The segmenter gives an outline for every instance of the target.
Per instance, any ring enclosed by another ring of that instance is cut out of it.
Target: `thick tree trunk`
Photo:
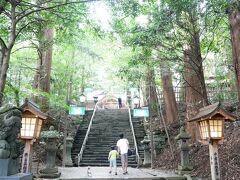
[[[163,89],[163,94],[165,106],[166,116],[167,121],[166,123],[168,124],[173,123],[173,122],[178,120],[178,113],[176,100],[175,95],[173,88],[172,81],[172,75],[170,70],[169,67],[165,66],[166,65],[161,65],[161,77]]]
[[[187,130],[192,135],[191,141],[194,142],[199,139],[199,131],[197,127],[196,123],[189,123],[188,121],[193,118],[201,107],[208,105],[208,100],[205,82],[203,70],[201,51],[200,44],[200,32],[198,22],[199,24],[197,13],[197,7],[195,7],[184,15],[186,20],[185,24],[186,26],[182,29],[186,30],[187,37],[186,38],[188,41],[184,49],[184,69],[183,78],[185,81],[186,108],[186,112]]]
[[[185,48],[184,57],[185,70],[184,77],[185,82],[186,86],[186,101],[187,107],[186,111],[187,115],[187,121],[194,117],[200,108],[204,106],[208,105],[207,91],[206,90],[204,75],[203,73],[202,60],[200,48],[199,33],[197,32],[196,31],[192,37],[192,41],[189,46]],[[199,137],[199,133],[196,124],[192,123],[188,123],[187,126],[188,131],[191,133],[192,137],[192,141],[196,141]]]
[[[3,95],[5,87],[7,75],[7,72],[9,67],[10,55],[11,51],[9,49],[5,48],[2,51],[1,59],[0,74],[0,107],[2,106],[3,100]]]
[[[153,117],[157,117],[158,115],[158,110],[157,112],[158,105],[158,101],[156,89],[154,73],[154,70],[150,69],[147,70],[146,79],[146,96],[149,101],[148,100],[148,104],[150,101],[151,115]]]
[[[236,81],[236,85],[238,94],[238,98],[239,108],[240,106],[240,11],[237,10],[237,7],[236,9],[232,9],[229,14],[229,18],[231,37],[232,49],[233,63],[235,71]]]
[[[52,49],[53,33],[53,29],[51,28],[46,28],[44,31],[44,39],[46,40],[47,44],[47,46],[42,53],[42,61],[43,69],[44,73],[43,73],[45,77],[44,78],[40,78],[39,88],[43,91],[46,92],[50,92],[50,83],[51,75],[52,57]]]
[[[2,106],[3,100],[3,95],[5,87],[7,77],[7,73],[9,66],[11,52],[15,42],[16,38],[16,27],[17,23],[16,16],[16,5],[15,3],[11,3],[11,21],[10,28],[9,32],[10,32],[8,40],[6,44],[3,39],[0,36],[0,48],[1,52],[0,67],[0,107]]]
[[[53,29],[51,28],[45,28],[43,32],[43,40],[40,40],[39,54],[38,69],[35,75],[34,80],[33,86],[34,88],[38,88],[40,91],[49,93],[50,91],[51,70],[52,62],[52,49],[53,33]],[[36,101],[41,104],[41,110],[45,112],[46,111],[47,111],[49,106],[47,98],[42,96],[43,97],[35,97],[35,101]]]

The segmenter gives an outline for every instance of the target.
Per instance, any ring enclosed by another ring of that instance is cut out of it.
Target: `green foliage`
[[[141,2],[137,0],[111,1],[104,2],[111,8],[111,22],[109,22],[109,29],[104,29],[100,24],[89,17],[89,9],[92,4],[78,3],[68,3],[69,1],[49,1],[44,6],[52,8],[30,13],[29,15],[20,19],[17,25],[18,36],[11,57],[10,70],[8,74],[8,81],[12,84],[14,88],[8,86],[5,90],[5,101],[11,102],[15,103],[16,95],[14,89],[18,91],[20,100],[37,95],[41,95],[49,98],[51,106],[67,109],[66,101],[67,91],[67,87],[71,86],[72,92],[70,99],[77,102],[82,89],[88,87],[108,91],[118,84],[122,88],[132,82],[131,86],[135,87],[140,85],[144,80],[147,68],[153,68],[156,72],[156,80],[157,84],[162,84],[158,76],[160,73],[160,65],[167,64],[177,75],[174,76],[178,82],[182,73],[184,73],[183,58],[183,49],[185,45],[191,43],[192,32],[198,31],[200,35],[201,52],[203,57],[206,77],[211,76],[209,69],[213,70],[212,66],[216,67],[214,70],[215,82],[212,86],[217,87],[221,87],[221,82],[229,79],[233,80],[232,69],[225,68],[231,66],[231,52],[230,37],[228,27],[228,17],[226,12],[232,8],[239,7],[239,1],[213,0],[204,1],[192,0],[182,0],[174,1],[170,0],[158,1],[145,1]],[[49,43],[53,43],[54,52],[53,57],[51,85],[51,93],[47,94],[36,90],[31,87],[37,67],[36,63],[39,55],[39,42],[41,42],[43,37],[43,31],[45,27],[50,27],[54,28],[54,42],[42,42],[44,48],[48,47]],[[8,1],[0,1],[0,37],[6,42],[9,38],[9,27],[11,22],[7,15],[1,12],[1,8],[10,11],[10,6]],[[33,11],[40,6],[41,1],[35,1],[33,5],[21,0],[17,8],[17,13],[23,12],[27,13]],[[209,58],[209,54],[214,54],[214,59]],[[61,3],[67,3],[65,6],[60,6]],[[191,19],[194,23],[190,23]]]

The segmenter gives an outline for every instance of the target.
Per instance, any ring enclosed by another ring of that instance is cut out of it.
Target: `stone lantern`
[[[60,135],[58,131],[54,130],[54,128],[55,127],[51,126],[48,131],[43,131],[41,134],[41,138],[43,138],[46,143],[47,158],[46,159],[46,166],[44,169],[40,170],[40,174],[39,177],[44,178],[56,178],[60,177],[61,173],[58,172],[58,168],[56,167],[55,166],[56,155],[57,149],[57,140],[59,139]]]
[[[151,157],[150,148],[151,150],[150,146],[150,142],[151,142],[149,138],[147,137],[149,136],[144,136],[144,138],[141,142],[142,146],[143,144],[144,154],[144,158],[143,165],[146,166],[150,166],[151,164]]]
[[[179,144],[180,154],[181,162],[179,166],[178,164],[178,173],[182,175],[185,174],[190,174],[193,169],[194,168],[190,165],[189,158],[189,151],[190,149],[187,143],[187,140],[191,138],[191,137],[185,130],[183,123],[181,123],[180,133],[179,133],[175,139],[178,140]]]

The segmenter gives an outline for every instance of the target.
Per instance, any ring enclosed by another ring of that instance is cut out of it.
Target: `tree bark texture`
[[[147,70],[146,75],[146,95],[149,108],[149,115],[151,119],[153,129],[152,129],[153,131],[159,127],[161,126],[159,118],[158,113],[159,104],[158,99],[155,82],[155,76],[154,71],[153,69],[149,67]]]
[[[3,100],[4,91],[6,83],[7,75],[7,73],[9,66],[11,52],[15,42],[16,38],[16,26],[17,22],[16,17],[16,6],[15,4],[11,4],[11,22],[9,32],[9,37],[7,43],[5,43],[3,39],[0,36],[0,48],[1,52],[0,67],[0,107],[2,106]]]
[[[238,94],[238,98],[239,108],[240,106],[240,11],[236,8],[237,9],[232,9],[229,14],[230,31],[231,35],[232,51],[233,65],[235,70],[236,84]]]
[[[184,70],[183,77],[185,85],[186,105],[186,109],[187,131],[192,135],[191,141],[193,142],[199,139],[199,134],[198,129],[196,123],[188,123],[188,120],[192,119],[197,113],[200,108],[209,104],[207,94],[203,69],[200,42],[200,31],[198,18],[197,11],[197,7],[195,7],[186,14],[186,20],[185,25],[187,42],[184,48]]]
[[[40,40],[39,51],[39,57],[37,71],[35,75],[34,80],[33,87],[39,89],[40,91],[49,93],[50,92],[51,74],[52,59],[52,55],[53,47],[52,49],[53,33],[53,29],[51,28],[45,28],[43,31],[43,38],[44,39]],[[40,103],[42,108],[41,107],[42,111],[47,111],[48,109],[48,100],[47,98],[42,96],[43,97],[36,97],[35,100],[36,101]]]
[[[4,91],[6,83],[7,73],[9,66],[10,57],[10,53],[8,49],[6,48],[5,48],[1,57],[1,61],[0,74],[0,106],[2,106],[3,100]]]
[[[166,124],[170,124],[174,122],[178,121],[178,113],[176,100],[175,95],[173,88],[172,81],[172,76],[171,71],[169,67],[163,64],[160,68],[161,68],[161,76],[163,91],[164,102],[165,106],[166,116],[167,121]]]
[[[200,49],[199,37],[197,33],[195,36],[192,40],[192,42],[189,46],[185,48],[184,55],[184,64],[185,66],[184,71],[185,69],[184,76],[185,83],[186,97],[186,103],[187,107],[186,111],[187,115],[187,121],[194,117],[197,113],[200,108],[209,104],[208,103],[206,88],[203,71],[202,63],[202,59]],[[192,141],[197,141],[195,140],[199,139],[199,134],[198,129],[196,123],[187,123],[187,128],[192,137]]]

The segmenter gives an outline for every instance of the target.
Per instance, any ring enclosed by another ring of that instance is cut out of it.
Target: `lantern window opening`
[[[222,130],[223,122],[222,120],[218,120],[214,119],[215,120],[209,120],[209,124],[210,132],[211,135],[209,135],[213,138],[221,138],[222,136]]]
[[[37,121],[38,120],[34,117],[30,118],[29,117],[27,118],[22,118],[22,124],[21,133],[21,137],[34,137],[34,133],[36,132],[34,132]]]
[[[200,126],[200,132],[202,139],[206,139],[210,137],[209,136],[208,124],[206,120],[205,121],[201,121],[199,122]]]

